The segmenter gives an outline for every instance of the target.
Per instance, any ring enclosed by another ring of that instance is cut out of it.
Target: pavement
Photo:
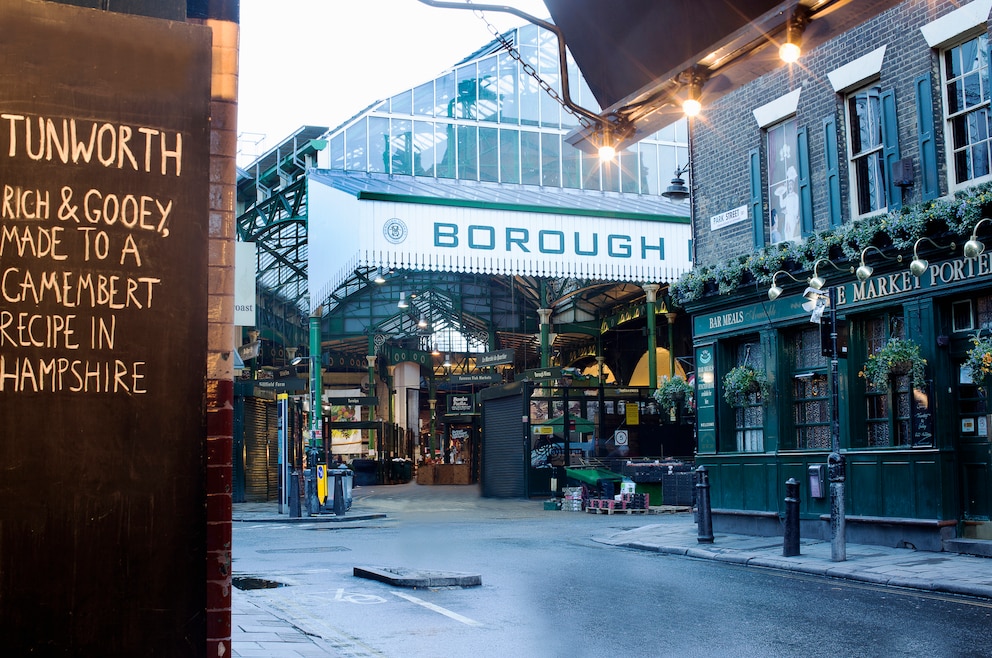
[[[652,508],[651,514],[641,516],[643,526],[589,537],[594,541],[624,549],[642,550],[840,579],[904,588],[992,599],[992,558],[949,552],[927,552],[913,549],[846,543],[846,560],[834,562],[830,541],[801,539],[799,556],[784,557],[782,537],[763,537],[715,532],[713,543],[701,543],[692,513],[686,508]],[[361,497],[357,496],[352,509],[343,517],[328,515],[290,519],[287,514],[279,514],[276,503],[243,503],[233,505],[233,523],[291,522],[360,524],[370,519],[388,518],[412,508],[406,496],[425,498],[439,497],[460,509],[473,506],[483,509],[498,509],[504,505],[539,514],[578,514],[582,512],[543,511],[543,501],[507,501],[480,498],[478,486],[423,486],[413,484],[363,489]],[[271,658],[338,655],[331,646],[306,631],[305,619],[296,625],[277,616],[233,587],[232,592],[232,653],[233,657],[265,656]],[[663,522],[656,514],[668,513]]]

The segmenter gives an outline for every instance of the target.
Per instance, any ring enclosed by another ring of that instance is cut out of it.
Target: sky
[[[373,103],[432,79],[494,38],[485,23],[471,10],[435,8],[414,0],[240,0],[239,128],[239,165],[245,165],[305,125],[335,127]],[[545,20],[549,14],[542,0],[491,0],[489,4],[510,5]],[[485,17],[501,32],[523,24],[524,20],[509,13],[487,12]]]

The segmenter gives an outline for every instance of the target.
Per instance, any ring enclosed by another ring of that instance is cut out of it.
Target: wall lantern
[[[690,196],[690,190],[688,189],[682,176],[689,168],[689,162],[682,167],[676,169],[675,176],[671,181],[670,186],[661,195],[673,201],[683,201]]]
[[[873,274],[873,268],[865,263],[865,256],[871,249],[887,260],[895,260],[902,263],[902,255],[892,256],[887,256],[877,247],[871,245],[862,250],[859,267],[855,271],[856,276],[859,281],[865,281]]]
[[[919,257],[918,252],[918,247],[921,241],[926,241],[938,248],[944,248],[929,238],[925,237],[921,237],[915,242],[913,250],[913,259],[909,267],[911,274],[919,278],[925,272],[929,265],[928,260]],[[953,241],[948,247],[952,252],[955,249],[956,245]]]
[[[785,274],[794,281],[802,283],[802,280],[795,277],[785,270],[778,270],[773,274],[772,281],[772,285],[767,292],[769,300],[774,301],[782,294],[783,290],[781,287],[776,284],[776,279],[779,274]]]
[[[785,39],[779,49],[779,56],[782,61],[789,64],[795,63],[802,56],[802,35],[809,20],[808,12],[805,8],[797,6],[790,14],[786,23]]]
[[[980,226],[986,222],[992,222],[992,219],[986,218],[982,218],[976,225],[969,240],[965,243],[963,251],[966,258],[974,258],[983,253],[985,249],[985,244],[977,239],[977,232]]]

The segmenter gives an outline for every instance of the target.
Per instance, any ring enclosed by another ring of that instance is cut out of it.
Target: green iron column
[[[657,387],[657,363],[656,361],[657,353],[656,319],[655,315],[657,295],[660,285],[656,284],[646,284],[641,287],[645,291],[646,297],[646,307],[648,342],[648,371],[649,389],[652,393]]]
[[[320,326],[322,311],[322,307],[318,307],[309,318],[310,384],[310,397],[309,442],[308,457],[312,459],[316,456],[318,448],[318,439],[322,439],[320,434],[322,409],[321,338],[321,330]],[[310,465],[315,467],[315,460]]]
[[[552,313],[552,309],[540,308],[537,311],[540,317],[540,331],[541,367],[546,368],[550,366],[550,346],[549,342],[550,332],[550,326],[549,321]]]
[[[375,379],[375,373],[376,355],[372,353],[366,356],[368,364],[369,392],[374,399],[376,394]],[[368,448],[370,452],[377,452],[377,429],[374,428],[369,430],[369,435]],[[369,405],[369,421],[375,421],[377,405],[374,402]],[[372,344],[373,338],[370,334],[370,351],[374,351]]]
[[[668,339],[669,361],[669,377],[674,377],[676,373],[675,366],[674,333],[674,326],[677,313],[670,311],[666,313],[666,317],[668,325]]]
[[[597,439],[594,445],[594,455],[600,457],[599,448],[604,436],[605,422],[605,386],[604,367],[605,357],[599,355],[595,357],[598,368],[598,418],[596,438]]]

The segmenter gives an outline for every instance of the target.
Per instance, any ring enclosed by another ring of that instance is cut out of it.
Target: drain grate
[[[246,590],[269,589],[287,586],[285,584],[275,581],[253,577],[236,576],[232,578],[232,585],[239,590]]]

